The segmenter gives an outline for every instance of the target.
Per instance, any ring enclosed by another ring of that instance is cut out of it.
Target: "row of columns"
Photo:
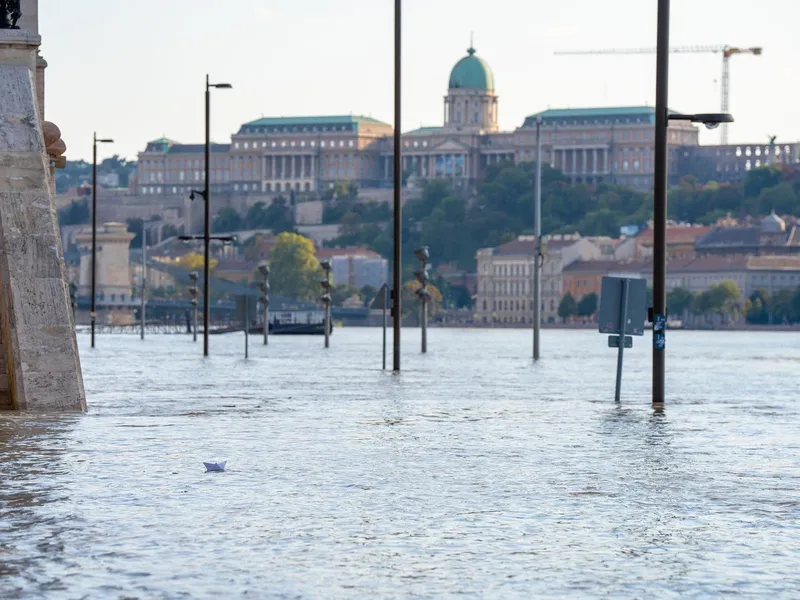
[[[294,155],[266,156],[262,157],[262,179],[268,179],[275,180],[284,179],[289,180],[311,178],[316,177],[316,156],[312,154],[308,155]]]
[[[561,149],[553,149],[552,154],[551,167],[555,168],[559,168],[566,174],[574,175],[605,174],[609,172],[609,148],[586,148],[582,149],[572,148],[565,148]],[[581,152],[581,170],[578,169],[578,153]],[[589,167],[589,155],[590,151],[592,158],[592,167],[590,171]],[[567,164],[568,153],[571,153],[571,164]],[[602,161],[602,168],[599,167]],[[600,155],[601,160],[597,160]]]

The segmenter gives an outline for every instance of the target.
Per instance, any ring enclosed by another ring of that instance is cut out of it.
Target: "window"
[[[300,145],[302,146],[300,147],[304,147],[306,146],[306,142],[305,141],[301,141]]]
[[[239,186],[238,184],[234,184],[234,191],[238,191],[239,190]]]
[[[348,146],[352,148],[353,146],[354,148],[354,142],[353,140],[349,140],[348,145]]]
[[[344,145],[344,140],[340,140],[339,142],[339,146],[342,147],[344,147],[345,143]]]
[[[286,141],[281,141],[281,147],[284,148],[286,147]]]
[[[316,146],[316,142],[315,141],[311,141],[310,143],[311,147],[315,147]]]
[[[323,149],[324,148],[326,147],[326,143],[323,139],[320,143],[320,145]]]
[[[184,171],[180,171],[179,176],[179,181],[181,181],[181,182],[185,180],[185,173]]]
[[[272,141],[271,143],[271,147],[273,148],[277,147],[275,146],[277,145],[275,141]]]
[[[266,148],[267,144],[265,140],[263,143],[262,141],[262,146],[260,147],[265,148]]]
[[[476,110],[473,115],[473,123],[478,123],[478,113]]]
[[[295,141],[291,141],[290,145],[291,147],[295,147]]]
[[[419,144],[418,141],[415,140],[413,143],[413,145],[415,148],[418,147]]]
[[[248,142],[244,142],[243,146],[245,150],[246,149],[249,149],[249,144]]]
[[[240,148],[239,147],[239,142],[235,142],[234,147],[236,149]]]
[[[459,111],[457,111],[456,118],[456,122],[461,122],[461,112]]]

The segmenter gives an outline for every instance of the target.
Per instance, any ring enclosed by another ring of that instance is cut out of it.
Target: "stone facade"
[[[107,223],[97,228],[96,237],[96,287],[98,300],[123,303],[131,299],[130,242],[136,235],[127,231],[127,225],[119,223]],[[91,228],[86,228],[74,237],[81,254],[78,289],[78,296],[91,298],[91,249],[92,235]]]
[[[403,134],[402,178],[406,186],[433,179],[449,179],[458,187],[474,187],[494,164],[526,162],[536,160],[536,118],[542,117],[542,160],[563,171],[571,181],[587,183],[614,182],[642,189],[652,188],[655,110],[651,107],[622,107],[548,110],[529,116],[517,130],[502,132],[498,126],[499,105],[494,75],[488,64],[471,47],[450,73],[441,125],[419,128]],[[317,195],[336,181],[351,180],[363,189],[392,187],[393,177],[393,126],[368,117],[352,116],[264,118],[244,124],[232,138],[225,172],[224,145],[216,146],[220,155],[211,175],[211,184],[235,193],[300,194]],[[161,139],[150,143],[140,157],[137,191],[157,195],[187,194],[191,175],[195,186],[202,180],[202,166],[186,170],[184,180],[176,178],[177,168],[152,156],[153,148],[176,143]],[[678,148],[698,145],[698,128],[685,121],[672,121],[668,127],[672,173],[677,173]],[[167,153],[181,162],[177,148]]]
[[[3,367],[0,374],[0,403],[18,410],[62,412],[85,410],[86,404],[60,239],[52,197],[51,161],[46,150],[40,106],[43,100],[43,86],[37,87],[37,52],[40,42],[30,1],[26,3],[28,29],[0,31],[0,191],[0,334]]]
[[[492,248],[479,250],[477,254],[478,274],[476,312],[479,323],[516,324],[529,324],[533,322],[533,271],[536,244],[534,236],[520,236],[517,240]],[[587,239],[574,234],[543,237],[544,262],[542,269],[542,322],[555,322],[563,288],[562,274],[565,267],[578,261],[597,260],[602,254],[601,249]]]

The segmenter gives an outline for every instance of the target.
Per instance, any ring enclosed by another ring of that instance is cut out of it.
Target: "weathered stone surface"
[[[9,394],[14,407],[19,410],[56,411],[85,410],[86,404],[67,286],[65,282],[62,248],[50,190],[51,183],[38,109],[34,78],[35,60],[23,61],[20,54],[26,45],[24,40],[12,47],[4,46],[4,36],[0,34],[0,320]],[[0,405],[3,401],[2,388],[3,376],[0,372]],[[35,49],[29,40],[28,50],[35,59]]]

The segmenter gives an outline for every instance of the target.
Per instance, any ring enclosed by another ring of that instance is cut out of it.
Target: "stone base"
[[[35,411],[81,411],[87,409],[56,216],[52,202],[49,171],[42,134],[34,79],[39,38],[25,31],[0,31],[0,331],[7,369],[8,390],[13,409]]]

